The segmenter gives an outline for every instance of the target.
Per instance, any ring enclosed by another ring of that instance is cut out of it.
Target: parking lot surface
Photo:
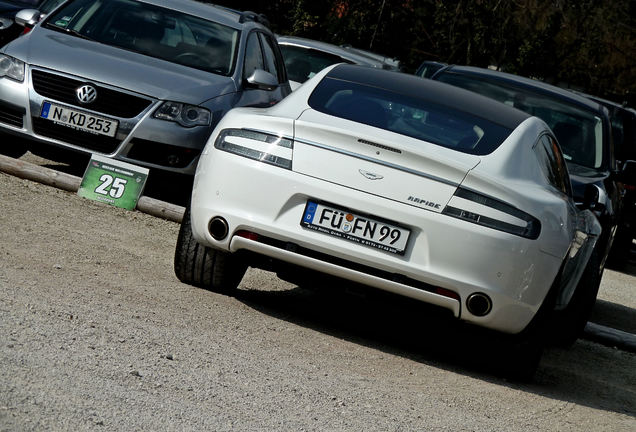
[[[533,384],[510,383],[496,374],[496,351],[487,341],[467,336],[462,327],[422,305],[336,286],[318,290],[286,284],[267,272],[249,270],[236,297],[226,297],[179,283],[171,266],[179,224],[85,200],[74,194],[0,173],[0,365],[0,430],[150,430],[461,431],[632,431],[636,429],[636,354],[582,339],[568,349],[547,349]],[[621,271],[607,270],[604,276],[595,315],[598,322],[634,333],[636,272],[630,267]]]

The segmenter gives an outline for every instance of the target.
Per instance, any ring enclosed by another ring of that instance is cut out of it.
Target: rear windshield
[[[434,79],[444,82],[475,92],[507,104],[545,121],[552,130],[557,138],[562,149],[563,155],[567,161],[590,168],[601,168],[603,164],[603,130],[602,119],[594,112],[585,109],[573,103],[568,103],[566,100],[524,88],[516,88],[497,81],[490,81],[482,77],[476,77],[454,73],[443,73]]]
[[[221,24],[169,9],[131,0],[78,0],[71,1],[49,16],[43,26],[49,29],[63,32],[102,43],[198,69],[223,75],[231,74],[235,60],[236,46],[239,39],[239,31]]]
[[[462,152],[477,155],[486,155],[497,149],[510,134],[512,130],[469,113],[431,101],[353,82],[327,77],[316,87],[308,101],[310,106],[320,112],[372,126],[425,141]]]

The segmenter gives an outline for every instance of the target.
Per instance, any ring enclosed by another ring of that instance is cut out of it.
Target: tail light
[[[530,239],[535,239],[539,236],[541,229],[540,221],[534,217],[505,202],[459,187],[442,213],[469,222]]]
[[[271,134],[259,131],[244,129],[225,129],[220,132],[215,142],[215,148],[224,151],[279,167],[291,170],[292,166],[293,143],[292,139]]]

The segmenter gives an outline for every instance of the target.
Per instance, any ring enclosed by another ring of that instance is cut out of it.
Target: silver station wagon
[[[282,57],[274,36],[261,16],[250,12],[243,13],[190,0],[155,1],[109,0],[70,0],[38,23],[40,15],[34,9],[18,12],[17,22],[33,29],[0,50],[0,131],[27,138],[35,149],[55,154],[60,148],[86,154],[97,153],[154,169],[193,175],[202,148],[217,123],[228,110],[236,106],[270,107],[291,92]],[[4,137],[0,142],[0,146],[17,145]]]

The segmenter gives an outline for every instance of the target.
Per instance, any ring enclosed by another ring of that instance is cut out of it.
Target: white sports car
[[[593,273],[583,276],[601,228],[592,212],[575,207],[565,162],[552,132],[542,120],[462,89],[400,73],[342,64],[328,67],[274,107],[263,109],[240,108],[230,111],[217,126],[204,149],[195,176],[191,206],[186,212],[176,247],[175,270],[180,281],[227,293],[237,288],[248,266],[264,267],[297,276],[297,283],[310,282],[307,269],[406,296],[448,309],[458,319],[509,334],[523,334],[556,309],[566,309],[574,291],[581,284],[594,283]],[[588,206],[594,205],[593,193]]]

